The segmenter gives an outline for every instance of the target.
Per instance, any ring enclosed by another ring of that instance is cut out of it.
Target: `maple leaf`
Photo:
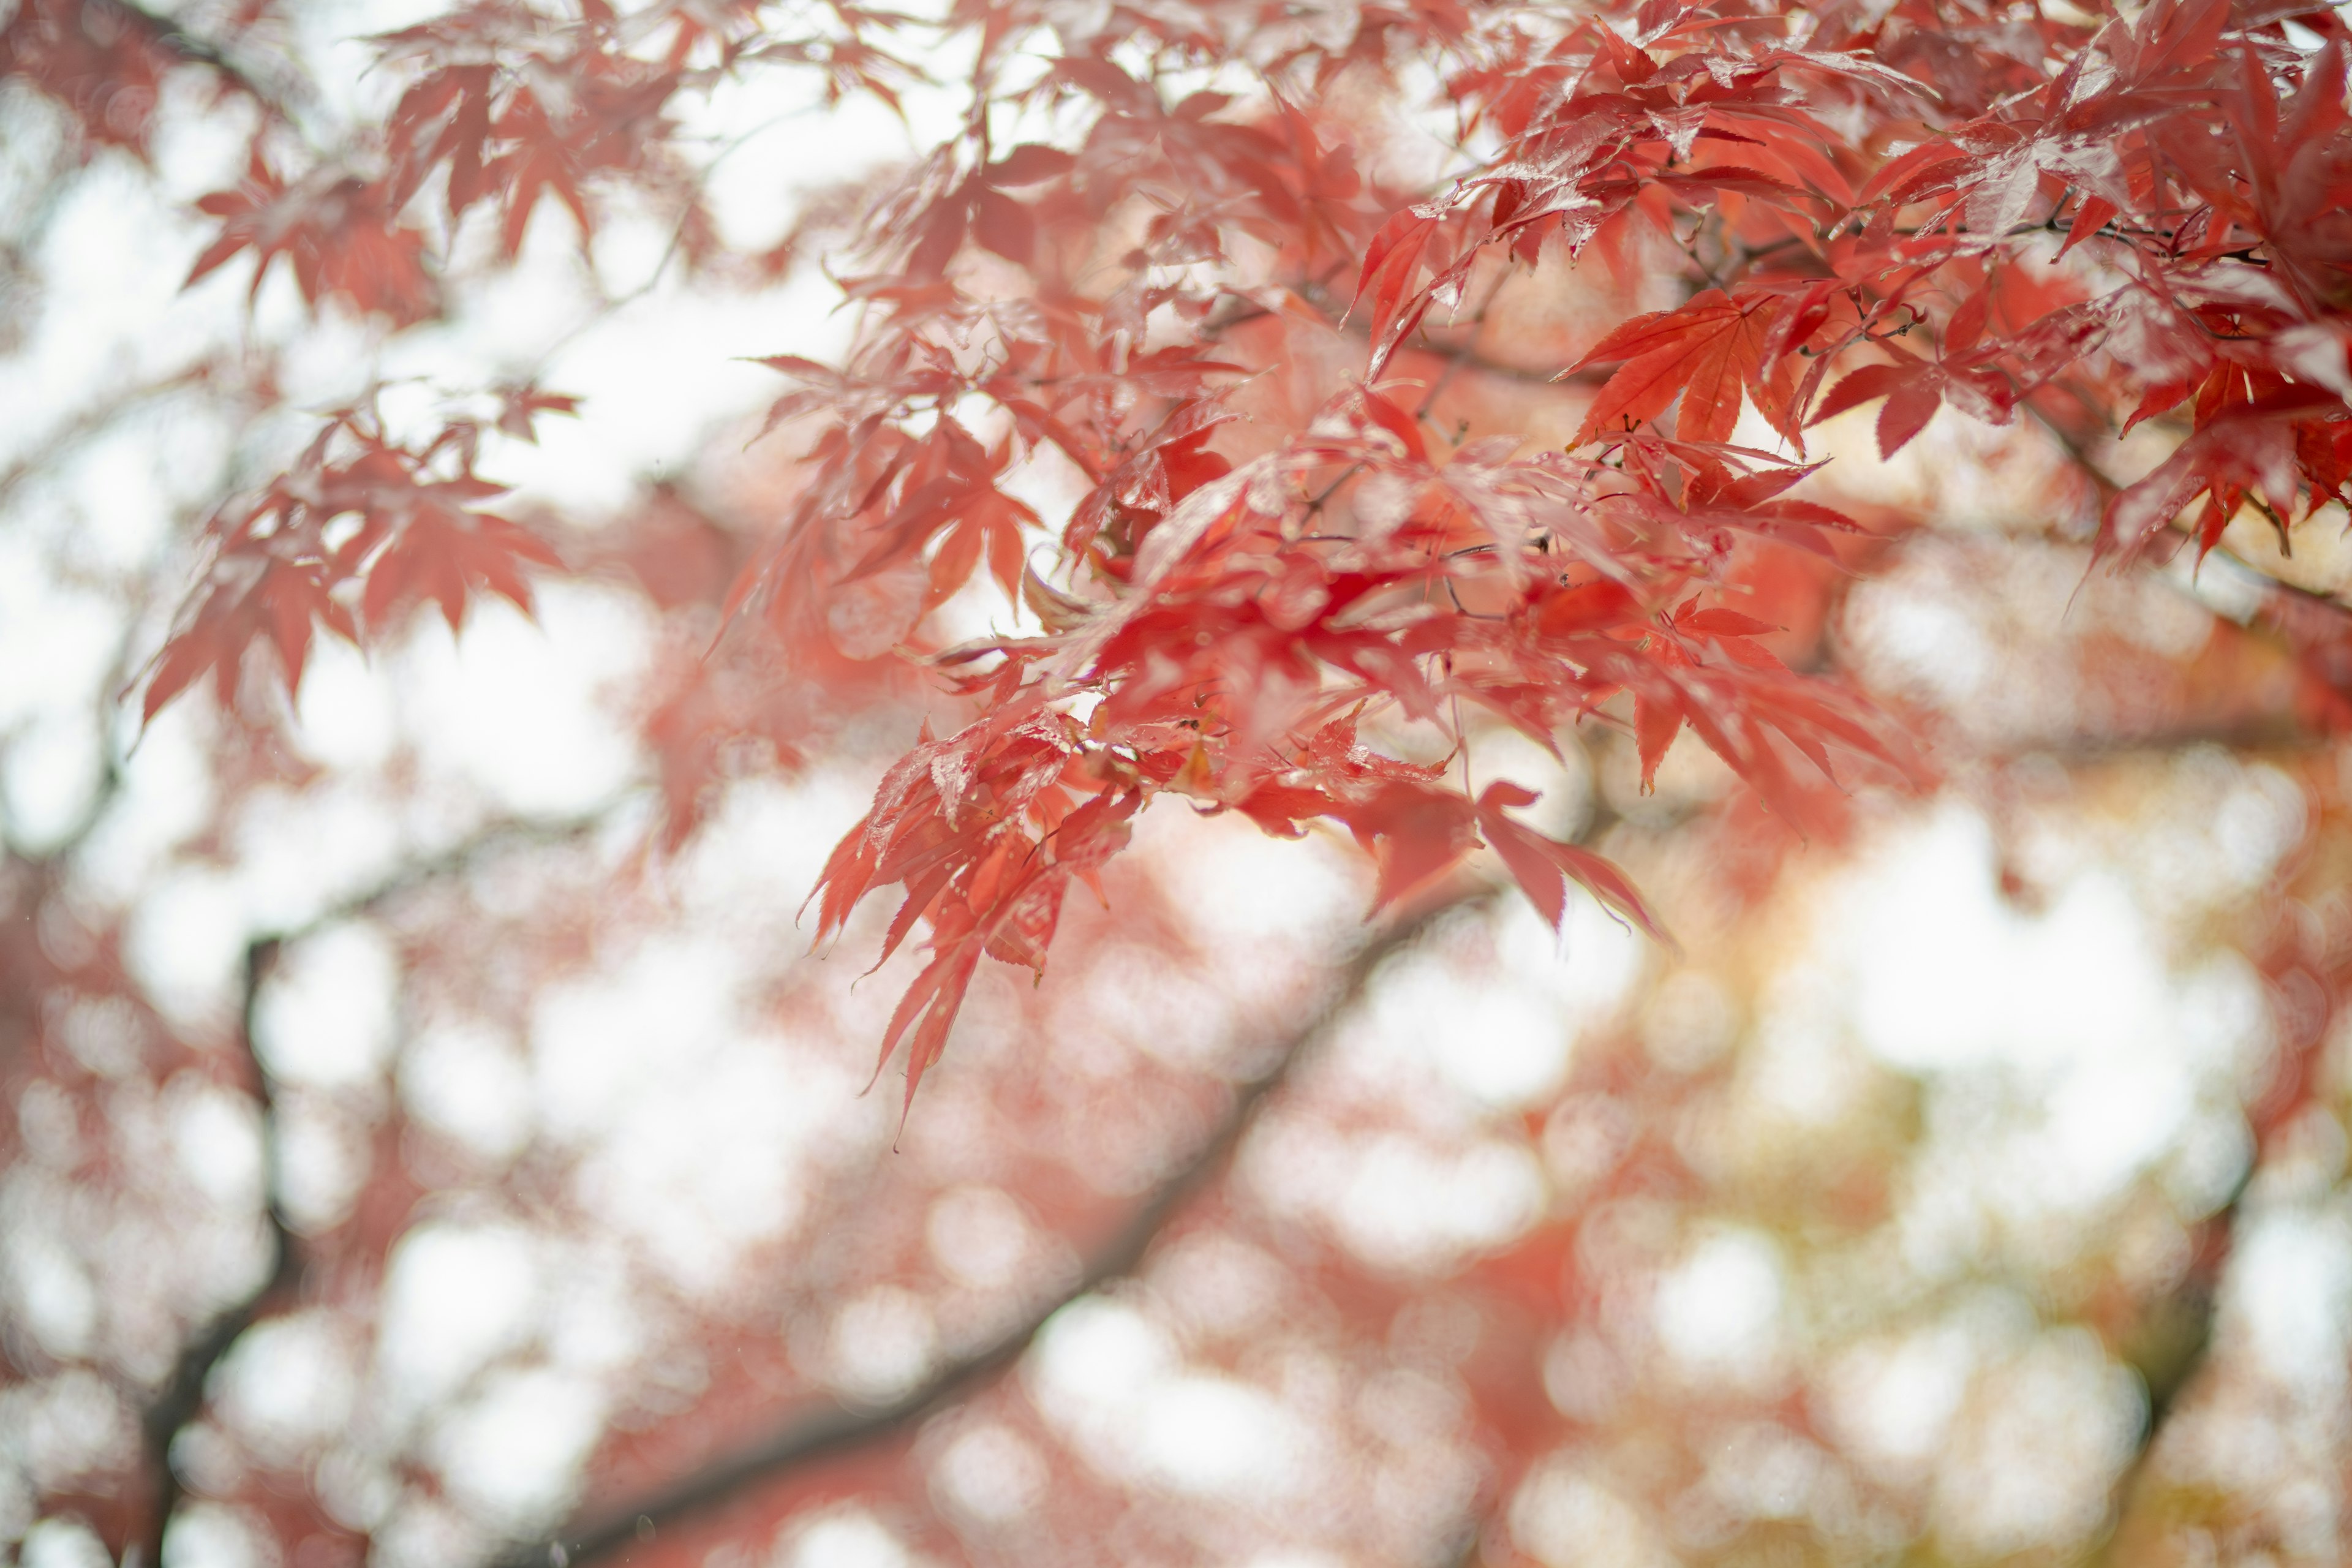
[[[1366,249],[1350,310],[1363,301],[1368,289],[1371,295],[1370,335],[1373,347],[1370,374],[1378,377],[1401,342],[1419,321],[1433,301],[1430,293],[1412,291],[1425,251],[1438,236],[1444,213],[1434,205],[1423,205],[1396,215],[1385,223]]]
[[[1359,798],[1336,803],[1330,813],[1344,822],[1373,858],[1379,873],[1372,908],[1377,912],[1425,889],[1455,867],[1475,845],[1475,814],[1470,803],[1433,782],[1417,778],[1391,778],[1373,786]]]
[[[2339,412],[2343,405],[2335,395],[2318,388],[2285,387],[2253,402],[2227,409],[2206,422],[2161,465],[2112,498],[2104,521],[2101,547],[2130,556],[2142,553],[2182,509],[2201,496],[2207,497],[2197,529],[2200,555],[2210,550],[2246,495],[2260,496],[2278,519],[2292,514],[2304,476],[2298,462],[2298,425],[2314,416]]]
[[[1118,554],[1132,554],[1156,524],[1202,486],[1230,472],[1228,460],[1206,447],[1214,428],[1240,416],[1219,396],[1189,399],[1177,406],[1088,492],[1075,510],[1063,539],[1065,549],[1076,554],[1087,551],[1108,531]]]
[[[1676,433],[1685,441],[1724,441],[1738,419],[1743,384],[1756,395],[1760,409],[1769,406],[1762,355],[1780,301],[1777,296],[1753,289],[1732,295],[1710,288],[1679,309],[1637,317],[1609,333],[1564,374],[1603,362],[1623,362],[1594,398],[1571,446],[1587,445],[1603,433],[1654,418],[1681,397]]]
[[[438,289],[425,266],[425,246],[422,232],[397,222],[384,185],[325,167],[290,184],[278,174],[255,143],[245,177],[236,189],[207,194],[196,203],[201,211],[222,221],[219,233],[195,260],[184,282],[191,286],[247,248],[257,255],[248,298],[257,297],[274,261],[286,259],[306,300],[314,306],[333,295],[362,312],[383,314],[402,326],[427,319],[439,310]]]
[[[952,419],[943,419],[910,452],[896,478],[899,491],[889,510],[865,531],[869,543],[842,581],[851,584],[913,561],[936,542],[928,567],[927,607],[937,607],[961,587],[983,557],[1008,598],[1019,595],[1024,556],[1023,529],[1038,521],[1034,510],[995,488],[1013,458],[1010,442],[986,448]],[[877,487],[875,508],[885,503]]]
[[[499,208],[500,255],[515,259],[533,213],[551,195],[572,214],[584,246],[594,232],[587,184],[597,176],[618,176],[674,200],[680,209],[676,242],[693,263],[712,240],[698,195],[663,153],[671,127],[664,110],[683,80],[681,54],[714,30],[689,12],[673,12],[678,28],[668,61],[647,60],[630,51],[617,20],[593,8],[577,22],[562,22],[528,8],[486,0],[436,21],[379,36],[374,41],[386,62],[416,62],[425,68],[402,97],[386,125],[392,207],[405,205],[437,168],[446,168],[446,208],[453,220],[486,202]],[[803,49],[797,58],[815,61],[824,51]]]
[[[537,534],[501,517],[427,501],[398,524],[367,566],[361,603],[362,614],[371,629],[391,626],[407,609],[428,599],[438,605],[452,633],[462,629],[469,595],[478,589],[497,593],[528,616],[534,606],[524,564],[561,568],[562,559]]]
[[[1580,847],[1549,838],[1509,817],[1507,810],[1536,804],[1538,795],[1517,784],[1500,780],[1488,785],[1476,799],[1475,814],[1479,833],[1499,856],[1530,901],[1556,930],[1561,927],[1566,910],[1566,886],[1571,880],[1662,943],[1673,943],[1629,879],[1610,861]]]
[[[811,897],[819,901],[818,942],[836,933],[868,892],[896,883],[907,890],[885,936],[876,968],[895,953],[920,921],[929,921],[929,959],[894,1010],[877,1058],[877,1077],[903,1041],[908,1047],[907,1104],[942,1050],[981,957],[991,956],[1042,973],[1068,879],[1093,880],[1100,866],[1126,847],[1142,795],[1138,790],[1092,780],[1093,796],[1071,810],[1055,803],[1055,788],[1070,778],[1078,750],[1061,721],[1036,710],[1034,695],[1019,707],[994,711],[945,740],[924,739],[884,775],[869,814],[835,846]],[[1043,816],[1052,826],[1034,837],[1024,822]]]
[[[394,173],[392,186],[395,205],[404,205],[439,163],[449,164],[444,198],[453,219],[491,193],[486,168],[486,144],[490,138],[497,84],[496,67],[479,62],[455,65],[427,73],[405,92],[385,126]]]
[[[214,676],[217,699],[225,708],[233,700],[245,652],[256,641],[266,641],[275,651],[289,695],[298,693],[318,624],[355,646],[360,637],[348,610],[331,595],[335,575],[323,559],[289,553],[266,544],[223,550],[187,614],[147,667],[142,721],[145,723],[209,671]]]
[[[500,230],[502,253],[510,260],[519,255],[529,221],[542,195],[552,193],[572,214],[583,238],[593,233],[594,226],[582,192],[582,161],[569,135],[556,125],[533,92],[520,92],[492,129],[500,141],[512,144],[487,167],[484,183],[504,191],[504,212]]]
[[[1938,367],[1906,356],[1892,363],[1863,366],[1845,374],[1816,407],[1810,423],[1817,425],[1849,409],[1883,397],[1885,401],[1875,425],[1876,442],[1883,458],[1891,458],[1927,426],[1943,401]]]
[[[163,77],[183,57],[169,46],[173,34],[153,17],[114,0],[23,0],[0,33],[0,77],[25,80],[65,105],[84,136],[146,156]]]
[[[479,426],[470,419],[454,420],[419,451],[389,440],[371,405],[334,413],[293,467],[279,476],[244,510],[215,518],[215,558],[206,586],[190,599],[179,626],[152,666],[146,697],[149,718],[210,668],[226,702],[246,646],[265,637],[276,646],[289,694],[298,689],[315,624],[355,644],[391,626],[406,609],[430,599],[457,630],[475,591],[493,592],[530,614],[532,596],[525,568],[561,565],[550,545],[526,528],[478,509],[478,503],[504,490],[470,471]],[[453,477],[436,477],[432,467],[455,451],[465,468]]]

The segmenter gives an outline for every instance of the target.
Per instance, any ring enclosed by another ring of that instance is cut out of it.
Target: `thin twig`
[[[275,940],[291,943],[341,922],[372,913],[383,904],[414,889],[467,870],[489,855],[510,848],[553,846],[586,837],[614,823],[644,796],[644,790],[632,787],[583,812],[562,817],[509,817],[489,822],[441,852],[404,864],[373,886],[350,896],[278,934]]]

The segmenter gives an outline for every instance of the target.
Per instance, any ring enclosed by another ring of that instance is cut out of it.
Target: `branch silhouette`
[[[142,1417],[152,1500],[138,1552],[139,1568],[158,1568],[173,1513],[185,1493],[170,1452],[179,1434],[203,1411],[210,1375],[240,1339],[279,1302],[299,1289],[305,1271],[299,1239],[286,1215],[274,1080],[257,1047],[256,1026],[262,989],[287,947],[347,920],[365,915],[391,900],[428,882],[466,870],[488,854],[513,847],[560,843],[587,836],[613,820],[635,795],[625,795],[580,816],[553,819],[508,818],[486,826],[441,852],[413,859],[369,888],[284,931],[257,934],[245,946],[236,1040],[260,1115],[264,1178],[264,1217],[269,1233],[270,1264],[247,1293],[216,1314],[183,1345],[163,1386]]]
[[[238,1040],[259,1110],[264,1174],[264,1215],[269,1235],[271,1262],[265,1275],[246,1295],[218,1314],[182,1348],[162,1393],[144,1413],[142,1424],[155,1496],[139,1552],[140,1568],[160,1565],[170,1522],[184,1492],[170,1452],[177,1435],[201,1413],[211,1372],[264,1313],[273,1299],[293,1291],[302,1275],[301,1251],[283,1209],[274,1084],[255,1047],[255,1026],[260,992],[284,945],[280,937],[262,936],[250,941],[245,952]]]
[[[1220,1173],[1269,1099],[1360,999],[1370,976],[1389,955],[1415,942],[1442,916],[1486,900],[1493,889],[1476,889],[1428,904],[1382,929],[1345,965],[1330,1000],[1286,1042],[1269,1068],[1240,1084],[1222,1124],[1091,1257],[1076,1285],[1039,1307],[1003,1336],[888,1405],[869,1411],[830,1406],[795,1415],[764,1436],[721,1453],[670,1484],[642,1497],[582,1516],[548,1537],[516,1545],[500,1561],[502,1568],[575,1568],[639,1542],[646,1529],[659,1530],[716,1509],[757,1485],[790,1472],[888,1441],[977,1390],[1018,1361],[1055,1312],[1136,1270],[1167,1226]]]

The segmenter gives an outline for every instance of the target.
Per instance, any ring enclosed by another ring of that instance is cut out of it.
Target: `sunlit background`
[[[884,689],[797,762],[775,746],[730,752],[706,825],[674,850],[660,842],[661,717],[692,683],[731,574],[790,485],[789,444],[751,442],[776,379],[751,357],[837,352],[851,326],[815,257],[689,273],[667,216],[615,202],[584,265],[564,214],[546,203],[516,268],[464,286],[441,322],[393,337],[234,265],[181,290],[209,231],[191,203],[240,171],[251,112],[192,70],[166,78],[148,167],[115,148],[83,156],[56,104],[0,80],[0,1537],[28,1568],[96,1568],[139,1537],[158,1481],[153,1415],[192,1363],[165,1568],[452,1568],[593,1533],[614,1560],[791,1568],[1006,1563],[1654,1565],[2132,1561],[2323,1564],[2343,1556],[2352,1253],[2338,991],[2352,956],[2352,779],[2310,731],[2294,663],[2248,629],[2239,568],[2086,576],[2089,495],[2032,428],[1987,431],[1950,411],[1892,465],[1834,426],[1841,494],[1933,521],[1822,603],[1838,658],[1935,741],[1948,782],[1925,800],[1863,800],[1844,841],[1794,842],[1688,742],[1644,795],[1629,746],[1597,724],[1558,760],[1501,735],[1472,749],[1473,769],[1542,787],[1557,829],[1589,828],[1658,901],[1678,953],[1580,905],[1558,936],[1516,895],[1472,896],[1371,955],[1368,871],[1343,840],[1286,842],[1163,802],[1097,910],[1076,898],[1047,981],[992,967],[908,1116],[872,1055],[908,961],[861,981],[879,924],[813,954],[802,901],[922,710],[919,685]],[[192,695],[143,729],[125,697],[196,570],[194,531],[223,497],[282,467],[325,410],[377,386],[395,421],[525,376],[583,403],[483,458],[580,569],[541,583],[536,621],[485,601],[457,637],[433,617],[373,658],[322,642],[292,710],[265,722]],[[682,100],[726,247],[756,257],[827,193],[926,148],[959,111],[951,95],[910,89],[904,120],[782,76]],[[383,110],[396,89],[362,40],[442,7],[320,0],[276,37],[319,142]],[[1555,368],[1604,320],[1559,268],[1515,284],[1487,330],[1507,353]],[[841,1412],[878,1424],[871,1441],[754,1466],[723,1500],[667,1514],[639,1502]],[[1017,1352],[893,1425],[881,1419],[1010,1339]],[[1414,121],[1388,121],[1370,155],[1440,163]],[[1454,394],[1470,410],[1537,395],[1472,374]],[[949,609],[980,631],[1012,612],[976,593]],[[209,1371],[188,1352],[252,1300]]]

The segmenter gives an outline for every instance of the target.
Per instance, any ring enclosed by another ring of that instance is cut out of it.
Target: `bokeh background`
[[[0,77],[0,1539],[26,1568],[91,1568],[146,1552],[156,1498],[174,1498],[164,1568],[454,1568],[493,1561],[846,1568],[940,1563],[1338,1564],[2332,1563],[2345,1557],[2352,1227],[2345,1184],[2352,787],[2326,683],[2262,618],[2280,575],[2327,600],[2352,580],[2336,526],[2311,525],[2293,561],[2247,530],[2199,571],[2089,572],[2094,489],[2039,431],[1938,421],[1893,464],[1875,459],[1864,415],[1827,431],[1841,505],[1926,519],[1857,577],[1824,577],[1794,646],[1843,666],[1935,742],[1945,782],[1926,799],[1860,799],[1843,839],[1793,839],[1687,742],[1644,795],[1629,745],[1598,724],[1555,759],[1504,735],[1480,738],[1471,765],[1543,788],[1551,819],[1627,865],[1681,942],[1669,952],[1580,905],[1558,936],[1519,900],[1462,885],[1402,928],[1368,926],[1369,875],[1350,847],[1161,806],[1096,909],[1073,907],[1047,980],[992,969],[908,1116],[871,1059],[906,960],[861,981],[878,924],[814,953],[800,911],[824,858],[938,697],[894,677],[820,712],[707,659],[728,588],[793,486],[791,434],[753,441],[777,382],[751,356],[837,353],[852,326],[820,264],[829,206],[953,125],[954,95],[909,85],[903,116],[783,77],[681,100],[718,243],[682,258],[673,216],[613,196],[589,256],[546,203],[515,267],[454,282],[443,320],[394,336],[237,266],[181,288],[210,231],[191,203],[240,171],[251,110],[187,69],[142,104],[148,155],[97,142],[58,101]],[[298,452],[322,411],[375,390],[390,421],[427,419],[467,390],[532,378],[583,405],[483,459],[576,569],[541,582],[536,619],[481,603],[458,636],[433,618],[372,657],[322,644],[291,707],[181,700],[142,729],[131,687],[193,579],[202,521]],[[1584,394],[1542,384],[1657,283],[1550,265],[1498,294],[1445,410],[1558,435]],[[439,6],[316,0],[246,36],[320,142],[384,112],[398,87],[364,41]],[[1365,100],[1362,156],[1406,174],[1444,165],[1436,122]],[[944,614],[976,633],[1013,613],[977,588]],[[669,845],[663,805],[702,790],[708,820]],[[2162,434],[2103,459],[2145,468]]]

